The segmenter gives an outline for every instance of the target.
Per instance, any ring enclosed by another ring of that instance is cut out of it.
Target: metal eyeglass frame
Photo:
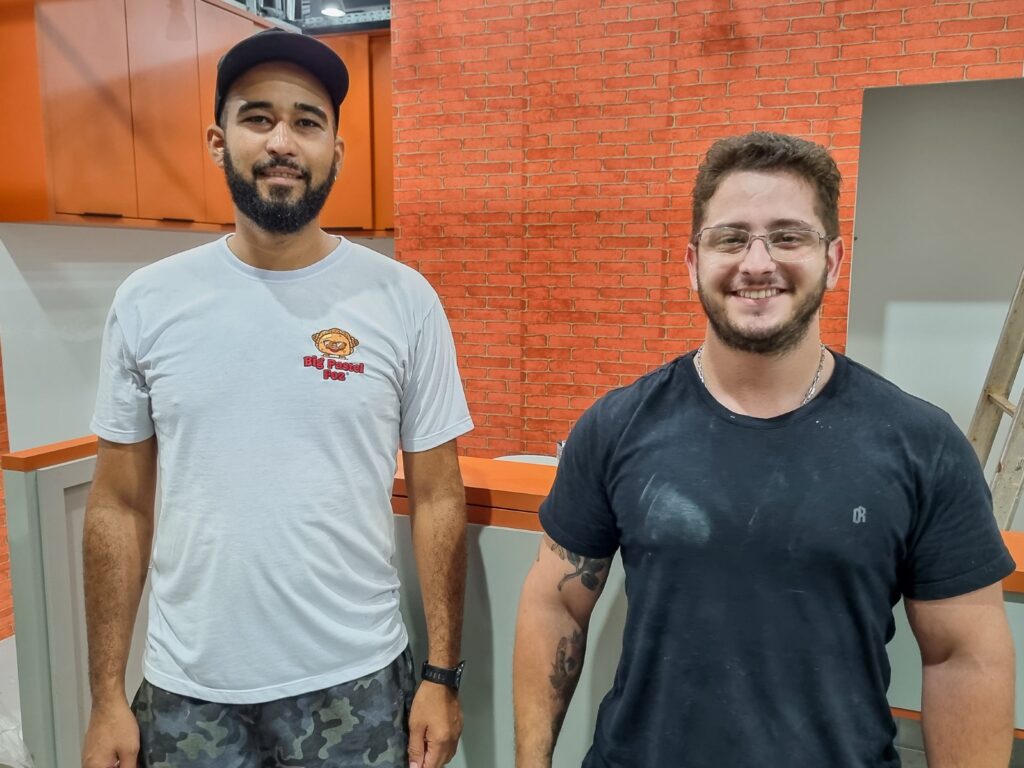
[[[834,239],[811,228],[782,228],[768,232],[762,235],[755,235],[747,230],[737,227],[718,225],[719,226],[703,227],[693,238],[692,243],[695,247],[699,246],[701,238],[704,232],[715,229],[726,229],[746,233],[748,239],[745,245],[734,254],[719,253],[723,256],[737,256],[748,253],[755,240],[761,240],[764,244],[766,252],[773,261],[787,263],[798,263],[813,258],[813,252],[804,257],[795,259],[777,258],[768,239],[772,235],[778,232],[807,232],[815,234],[819,237],[819,242],[824,242],[828,246]]]

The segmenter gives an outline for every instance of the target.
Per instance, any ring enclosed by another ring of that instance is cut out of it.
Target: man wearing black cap
[[[454,440],[472,427],[456,364],[452,336],[436,294],[418,272],[320,229],[318,217],[342,161],[344,145],[337,135],[339,109],[349,86],[346,67],[330,49],[310,37],[271,29],[239,43],[218,64],[215,125],[208,128],[209,151],[224,171],[236,206],[236,233],[146,267],[128,278],[117,292],[105,330],[97,405],[92,427],[101,440],[85,526],[85,582],[93,708],[83,753],[84,768],[330,766],[442,766],[453,756],[461,729],[459,652],[465,571],[465,508]],[[390,495],[400,446],[415,522],[413,540],[430,636],[423,683],[415,693],[412,661],[399,609]],[[143,684],[130,708],[123,689],[131,634],[147,570],[151,589]],[[158,462],[161,475],[161,509],[158,525],[153,512]]]

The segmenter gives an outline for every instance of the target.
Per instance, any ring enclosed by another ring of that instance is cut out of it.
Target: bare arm
[[[927,761],[931,768],[1004,768],[1009,763],[1013,737],[1015,663],[1013,643],[1005,613],[1001,585],[997,583],[968,594],[948,599],[931,601],[905,600],[908,618],[921,650],[923,669],[922,720]]]
[[[435,666],[454,667],[460,659],[466,568],[466,517],[465,494],[454,440],[429,450],[402,454],[412,513],[413,543],[428,631],[428,661]],[[417,692],[410,718],[410,764],[429,768],[444,765],[455,753],[462,726],[462,716],[457,697],[451,688],[425,681]]]
[[[466,567],[466,519],[465,496],[454,440],[427,451],[403,454],[405,474],[412,511],[413,543],[428,628],[429,660],[433,665],[451,667],[458,663],[460,654]]]
[[[607,580],[611,558],[587,558],[568,551],[544,535],[537,558],[527,577],[522,591],[517,622],[513,663],[513,688],[517,768],[550,768],[556,741],[582,669],[590,617]]]
[[[117,444],[100,439],[96,468],[85,516],[83,551],[90,682],[93,711],[83,753],[83,765],[109,765],[112,758],[120,760],[122,768],[133,767],[135,756],[121,752],[132,749],[130,727],[126,719],[130,714],[125,693],[125,671],[136,617],[148,566],[152,539],[156,477],[156,439],[150,439],[136,444]],[[137,728],[134,733],[134,750],[138,748]]]

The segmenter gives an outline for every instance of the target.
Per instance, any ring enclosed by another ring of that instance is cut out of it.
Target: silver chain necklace
[[[823,371],[827,349],[825,345],[821,343],[821,350],[817,370],[810,386],[800,404],[801,407],[812,400],[816,392]],[[702,357],[704,349],[703,343],[698,349],[694,355],[693,362],[700,381],[707,388],[705,380],[702,362]]]

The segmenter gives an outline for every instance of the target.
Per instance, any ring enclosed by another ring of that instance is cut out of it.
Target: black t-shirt
[[[885,646],[895,633],[892,608],[902,595],[923,600],[955,596],[995,583],[1015,568],[992,517],[990,495],[977,460],[966,439],[943,411],[907,394],[864,367],[837,354],[835,372],[819,396],[794,412],[763,420],[732,413],[715,401],[696,377],[691,353],[602,398],[580,418],[565,447],[551,494],[541,507],[540,518],[547,535],[570,551],[589,557],[607,557],[621,549],[628,606],[623,649],[613,687],[602,703],[585,768],[635,768],[639,766],[702,768],[880,768],[900,765],[893,744],[895,729],[886,698],[891,673]]]

